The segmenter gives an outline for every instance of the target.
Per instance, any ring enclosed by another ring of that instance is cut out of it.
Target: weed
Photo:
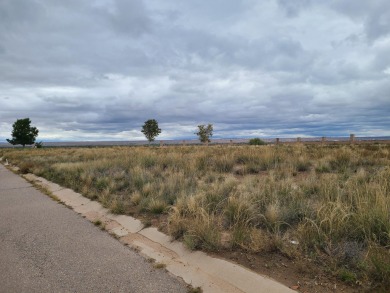
[[[148,219],[142,219],[142,221],[141,221],[145,229],[146,228],[150,227],[152,226],[152,222],[151,219],[147,218]]]
[[[140,204],[142,197],[142,195],[137,191],[133,193],[130,198],[130,202],[134,205],[136,206]]]
[[[19,172],[22,174],[32,173],[33,167],[34,169],[34,164],[31,162],[30,162],[26,161],[28,162],[24,162],[20,165],[19,170]]]
[[[92,223],[97,226],[101,226],[102,224],[101,220],[97,219],[99,220],[96,220]]]
[[[309,161],[308,160],[303,158],[299,158],[298,162],[295,164],[296,168],[297,171],[300,172],[305,172],[309,170],[310,169],[310,165],[311,165]]]
[[[379,247],[375,244],[369,251],[369,275],[371,279],[380,284],[385,288],[390,288],[390,252],[388,248]]]
[[[111,203],[110,207],[110,211],[114,214],[124,214],[125,210],[125,206],[124,202],[118,199],[114,199]]]
[[[330,166],[327,164],[321,164],[319,165],[315,168],[315,170],[316,172],[321,173],[329,173],[331,170]]]
[[[187,293],[201,293],[204,291],[199,287],[197,287],[193,288],[195,287],[190,287],[189,289],[188,287]]]
[[[183,235],[183,242],[187,248],[189,248],[191,250],[196,250],[196,249],[200,248],[200,239],[199,239],[194,235],[187,233]]]
[[[160,214],[164,212],[167,208],[167,205],[163,200],[159,199],[151,199],[148,204],[148,208],[147,208],[151,213],[156,214]]]
[[[156,263],[152,266],[156,269],[162,269],[166,268],[166,264],[162,263]]]
[[[340,268],[342,269],[338,270],[337,274],[340,280],[342,280],[342,281],[350,284],[355,283],[357,279],[356,274],[349,270],[345,268]]]

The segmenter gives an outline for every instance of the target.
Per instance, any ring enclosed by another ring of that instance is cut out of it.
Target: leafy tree
[[[142,131],[147,139],[148,139],[149,143],[153,141],[154,141],[155,137],[159,135],[161,133],[161,129],[158,126],[158,122],[154,119],[150,119],[146,121],[142,127],[141,133]]]
[[[19,144],[25,147],[25,145],[29,145],[34,144],[35,140],[38,135],[39,130],[35,127],[30,127],[31,121],[28,117],[23,119],[17,119],[15,123],[13,124],[12,139],[7,139],[8,142],[13,145],[17,145]]]
[[[265,145],[266,143],[262,140],[259,138],[253,138],[249,140],[249,144],[252,145]]]
[[[206,125],[208,126],[204,125],[198,125],[198,131],[199,132],[195,133],[199,138],[199,140],[203,143],[210,142],[210,138],[213,134],[213,125],[211,124]]]

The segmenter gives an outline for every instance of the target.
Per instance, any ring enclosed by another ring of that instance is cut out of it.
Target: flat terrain
[[[18,176],[12,173],[0,164],[0,292],[151,292],[187,292],[186,285],[163,270],[153,268],[152,264],[95,226],[64,206],[55,202]]]
[[[256,271],[267,274],[289,286],[298,284],[302,292],[337,292],[342,289],[346,292],[371,290],[375,292],[387,292],[390,287],[390,144],[379,142],[349,144],[319,143],[291,143],[287,144],[256,146],[240,145],[137,147],[14,149],[0,150],[0,156],[19,166],[21,173],[31,172],[81,193],[86,197],[99,202],[113,213],[130,215],[140,218],[146,226],[154,226],[184,243],[189,249],[202,250],[235,261]]]

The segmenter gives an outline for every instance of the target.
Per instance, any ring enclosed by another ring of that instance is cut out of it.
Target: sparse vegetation
[[[168,217],[167,231],[176,239],[181,239],[190,249],[221,250],[238,249],[258,253],[278,253],[301,260],[308,258],[330,271],[338,278],[352,284],[360,283],[389,289],[390,269],[390,145],[315,145],[291,144],[274,146],[268,145],[257,147],[244,146],[203,148],[198,146],[158,148],[137,147],[42,149],[29,150],[23,149],[1,150],[3,157],[31,172],[78,191],[88,198],[96,199],[116,213],[133,213],[137,211],[149,214],[153,217]]]

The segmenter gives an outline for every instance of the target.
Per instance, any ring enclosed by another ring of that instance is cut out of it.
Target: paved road
[[[152,265],[143,258],[71,210],[62,205],[55,202],[37,190],[25,180],[9,171],[0,163],[0,292],[154,292],[187,292],[185,284],[161,269],[154,269]]]

